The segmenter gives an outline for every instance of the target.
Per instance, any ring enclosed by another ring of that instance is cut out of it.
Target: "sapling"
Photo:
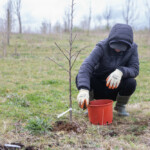
[[[50,60],[54,62],[55,63],[65,71],[68,73],[69,83],[69,111],[70,115],[69,119],[71,123],[72,121],[72,85],[71,87],[72,83],[72,79],[71,81],[72,73],[72,69],[77,59],[77,58],[82,50],[84,50],[87,46],[75,52],[73,52],[73,43],[75,40],[77,35],[76,34],[73,38],[73,22],[74,8],[74,4],[75,6],[74,0],[71,0],[71,5],[70,20],[70,29],[69,34],[70,32],[69,43],[69,50],[63,50],[55,41],[55,45],[56,45],[58,49],[63,55],[67,60],[69,65],[68,64],[68,68],[66,68],[62,65],[57,62],[53,59],[49,57],[47,58]],[[68,112],[67,110],[66,112]]]

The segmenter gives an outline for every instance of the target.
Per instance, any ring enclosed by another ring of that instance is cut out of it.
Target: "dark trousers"
[[[95,99],[111,99],[115,101],[118,93],[120,94],[118,95],[125,96],[129,96],[133,94],[136,88],[136,80],[134,78],[130,78],[122,79],[119,86],[117,87],[119,88],[113,89],[109,89],[106,85],[106,80],[104,79],[100,79],[95,78],[91,79],[91,90],[93,93],[94,100]],[[77,82],[76,83],[77,85]]]

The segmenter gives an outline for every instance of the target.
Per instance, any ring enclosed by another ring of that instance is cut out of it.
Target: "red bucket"
[[[108,99],[101,99],[99,100],[95,100],[91,101],[88,107],[88,113],[89,119],[92,124],[99,125],[104,125],[111,124],[113,119],[113,101]]]

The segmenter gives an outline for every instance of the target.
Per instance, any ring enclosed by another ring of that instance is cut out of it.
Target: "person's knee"
[[[121,86],[120,90],[121,88],[120,93],[121,95],[125,95],[128,96],[133,94],[136,88],[136,84],[137,86],[136,81],[134,78],[129,78],[124,80],[123,80],[121,84]]]
[[[127,88],[128,88],[133,91],[135,91],[136,87],[136,80],[133,78],[129,78],[128,80],[127,78],[126,85],[127,83]]]

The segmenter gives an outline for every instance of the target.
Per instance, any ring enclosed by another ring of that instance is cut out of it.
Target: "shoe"
[[[118,115],[121,116],[129,116],[129,114],[126,110],[126,104],[128,103],[130,96],[122,96],[118,94],[116,98],[116,102],[117,100],[116,105],[114,108],[114,110],[116,110]]]

